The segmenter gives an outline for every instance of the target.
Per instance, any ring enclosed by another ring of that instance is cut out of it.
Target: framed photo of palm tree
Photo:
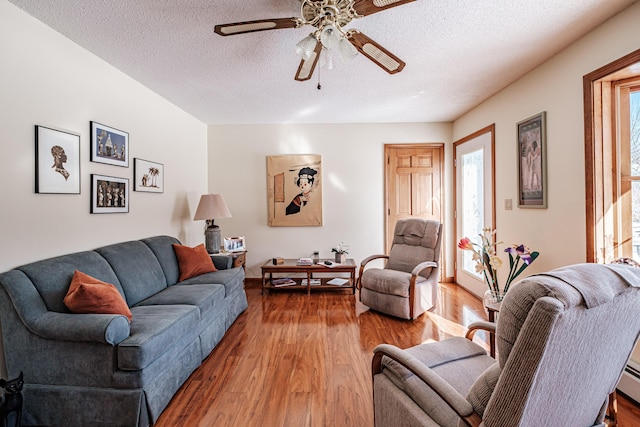
[[[137,158],[134,158],[134,191],[142,192],[164,193],[164,165],[159,163],[149,161]]]

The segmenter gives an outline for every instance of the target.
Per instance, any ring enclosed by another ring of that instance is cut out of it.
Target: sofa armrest
[[[130,335],[130,325],[126,316],[109,314],[77,314],[61,313],[48,311],[36,317],[26,325],[31,332],[43,338],[55,340],[97,342],[116,346]]]
[[[223,255],[217,255],[213,254],[215,255],[210,255],[211,258],[217,270],[224,270],[231,269],[233,266],[233,259],[231,256]]]

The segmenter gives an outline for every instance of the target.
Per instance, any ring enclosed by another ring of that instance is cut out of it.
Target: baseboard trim
[[[630,361],[624,371],[617,388],[619,390],[630,398],[637,402],[640,402],[640,364]]]
[[[262,279],[260,278],[245,278],[245,288],[261,288],[262,284]]]

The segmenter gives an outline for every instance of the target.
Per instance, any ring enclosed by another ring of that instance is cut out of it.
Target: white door
[[[461,238],[466,237],[479,244],[479,235],[484,227],[495,228],[494,200],[493,143],[494,125],[488,127],[454,143],[454,152],[456,192],[456,257],[455,272],[456,282],[478,296],[482,296],[488,288],[480,274],[476,272],[472,252],[458,249],[457,244]]]

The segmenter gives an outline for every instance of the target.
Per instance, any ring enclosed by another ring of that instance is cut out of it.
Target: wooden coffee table
[[[297,259],[285,259],[284,263],[276,265],[270,260],[261,266],[262,274],[262,292],[274,289],[305,289],[309,295],[312,289],[327,290],[339,290],[350,289],[355,295],[356,269],[357,265],[353,259],[348,259],[342,264],[334,265],[330,267],[323,264],[324,260],[320,260],[318,264],[308,265],[297,265]],[[279,278],[288,277],[287,273],[298,277],[291,277],[295,282],[295,284],[282,286],[274,286],[271,280],[275,280],[274,274],[277,274]],[[345,280],[344,284],[331,284],[330,281],[336,278]],[[319,280],[319,284],[313,284],[312,279]],[[307,284],[302,284],[304,278]],[[300,277],[303,273],[306,277]],[[349,273],[347,278],[345,273]]]

